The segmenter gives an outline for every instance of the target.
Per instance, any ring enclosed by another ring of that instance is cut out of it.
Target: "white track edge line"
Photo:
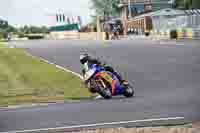
[[[27,55],[37,59],[39,58],[41,60],[49,64],[57,66],[55,67],[63,70],[67,72],[69,72],[75,75],[76,76],[77,76],[81,79],[83,79],[83,76],[82,76],[78,73],[72,71],[61,66],[51,62],[39,56],[34,56],[28,52],[26,50],[25,52]]]
[[[177,120],[183,120],[186,118],[182,117],[169,117],[167,118],[150,119],[139,120],[129,121],[122,121],[116,122],[104,123],[88,124],[84,125],[70,126],[63,127],[51,128],[36,129],[28,130],[16,131],[0,132],[1,133],[19,133],[34,132],[46,131],[55,130],[63,130],[67,129],[82,128],[86,128],[100,126],[113,125],[124,124],[133,123],[148,122],[162,121]]]

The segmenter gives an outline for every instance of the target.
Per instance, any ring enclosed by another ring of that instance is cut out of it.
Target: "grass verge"
[[[56,67],[43,62],[38,59],[34,59],[26,55],[24,50],[20,49],[16,49],[2,48],[4,44],[0,43],[0,71],[1,69],[0,76],[0,106],[16,105],[20,104],[35,103],[39,103],[52,101],[59,100],[74,100],[88,99],[91,97],[90,95],[81,83],[81,81],[79,78],[72,74],[56,68]]]
[[[4,48],[5,47],[3,42],[0,40],[0,48]]]

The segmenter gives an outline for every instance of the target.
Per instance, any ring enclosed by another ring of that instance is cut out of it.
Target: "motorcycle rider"
[[[86,71],[87,70],[88,70],[91,65],[96,64],[100,66],[100,67],[104,67],[105,70],[112,73],[117,77],[121,84],[125,86],[126,85],[128,85],[128,82],[127,81],[122,79],[121,75],[120,75],[110,66],[106,64],[104,64],[99,60],[95,58],[90,56],[86,53],[80,55],[80,60],[83,77],[85,75]],[[95,93],[94,88],[91,88],[92,86],[86,82],[85,83],[89,89],[92,93]]]

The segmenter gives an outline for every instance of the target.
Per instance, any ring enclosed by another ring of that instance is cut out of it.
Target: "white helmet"
[[[84,64],[84,63],[88,61],[88,58],[90,56],[86,53],[82,54],[80,56],[80,63]]]

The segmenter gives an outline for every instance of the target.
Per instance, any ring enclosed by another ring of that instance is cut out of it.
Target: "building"
[[[121,0],[120,3],[119,7],[121,7],[121,12],[120,14],[124,29],[124,34],[127,34],[128,30],[131,29],[136,29],[141,31],[139,32],[148,32],[151,30],[152,26],[150,26],[152,22],[151,22],[149,17],[147,16],[142,19],[133,19],[137,16],[147,13],[152,12],[163,9],[172,7],[173,1],[174,0]]]
[[[166,9],[159,10],[145,15],[151,16],[150,17],[152,18],[153,26],[154,31],[168,31],[176,29],[182,29],[187,28],[196,29],[200,29],[200,10],[195,9],[191,10],[180,10],[168,8]]]
[[[80,29],[78,24],[66,24],[64,25],[54,26],[50,28],[50,34],[51,38],[58,39],[74,38],[77,38],[77,33],[79,30]]]
[[[82,25],[82,21],[81,16],[68,16],[64,13],[56,13],[54,14],[48,14],[49,18],[50,19],[52,24],[51,24],[52,26],[50,28],[50,38],[57,39],[62,39],[73,38],[77,38],[77,31],[78,33]]]
[[[195,9],[191,10],[179,10],[171,8],[166,8],[164,9],[159,10],[152,12],[151,12],[136,16],[127,20],[126,23],[127,31],[125,31],[129,33],[142,34],[149,34],[152,30],[152,32],[163,33],[168,34],[171,30],[178,29],[186,29],[186,28],[198,30],[200,29],[200,10]]]
[[[120,2],[121,12],[122,14],[126,13],[127,17],[132,17],[148,12],[159,10],[166,8],[168,8],[172,7],[173,1],[174,0],[121,0]]]
[[[152,30],[157,30],[157,31],[161,30],[166,31],[166,30],[170,30],[176,27],[177,28],[187,27],[186,26],[185,19],[184,14],[185,16],[185,11],[181,10],[178,10],[170,8],[166,8],[164,9],[159,10],[152,12],[146,13],[142,15],[137,16],[127,21],[128,32],[130,28],[131,29],[138,31],[143,34],[143,33],[148,32],[149,32]],[[140,21],[138,25],[137,22],[137,21]]]

